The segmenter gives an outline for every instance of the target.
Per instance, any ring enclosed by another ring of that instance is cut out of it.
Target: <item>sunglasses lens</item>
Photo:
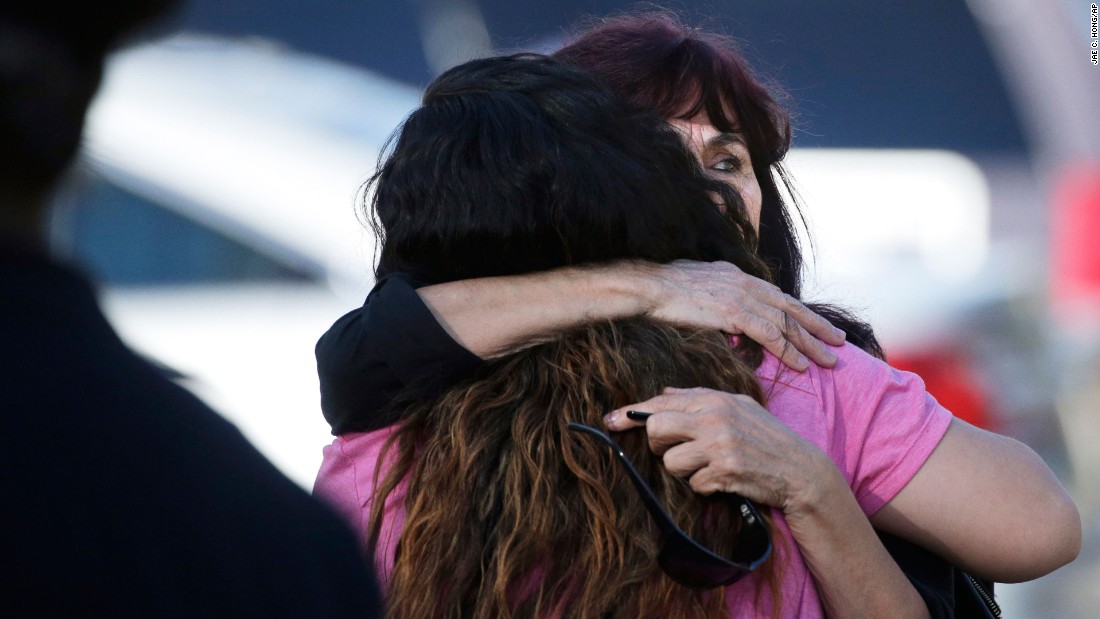
[[[692,543],[678,537],[671,537],[665,539],[658,557],[658,563],[664,573],[680,584],[691,588],[708,589],[731,584],[747,574],[748,570],[720,561],[708,553],[703,553]]]
[[[745,566],[749,570],[754,569],[764,562],[771,554],[771,539],[765,523],[751,503],[746,499],[736,495],[729,495],[733,501],[732,508],[740,511],[742,518],[742,527],[737,536],[737,543],[730,557],[732,561]]]

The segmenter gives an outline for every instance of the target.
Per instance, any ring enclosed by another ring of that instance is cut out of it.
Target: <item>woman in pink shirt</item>
[[[802,477],[821,477],[831,483],[814,482],[818,495],[807,500],[834,516],[849,514],[855,523],[865,522],[898,493],[927,460],[951,422],[951,415],[931,399],[916,376],[898,372],[849,344],[837,348],[838,364],[833,370],[815,366],[801,374],[785,368],[769,352],[755,373],[762,388],[760,398],[729,394],[728,373],[740,363],[722,339],[677,332],[678,340],[650,325],[627,324],[627,337],[608,338],[609,325],[576,331],[507,359],[486,378],[465,389],[458,389],[444,399],[465,401],[464,408],[444,409],[456,427],[467,416],[509,431],[513,424],[502,420],[501,408],[507,404],[509,417],[526,415],[563,424],[572,419],[595,425],[604,409],[573,407],[568,420],[549,414],[554,394],[580,392],[577,375],[599,377],[584,384],[602,398],[586,392],[582,399],[611,402],[605,390],[618,388],[630,393],[624,384],[662,379],[669,384],[706,386],[716,391],[672,391],[651,403],[676,407],[675,397],[712,408],[699,410],[691,423],[710,423],[710,414],[723,421],[724,408],[732,405],[752,414],[763,403],[771,413],[758,421],[777,438],[756,448],[773,448],[780,440],[804,440],[806,447],[788,448],[767,460],[783,462],[783,468],[744,473],[775,478],[795,472]],[[405,521],[408,479],[400,479],[383,505],[372,500],[377,485],[397,457],[392,454],[377,480],[375,465],[397,426],[383,430],[343,435],[327,447],[315,492],[330,501],[375,548],[375,567],[386,585],[393,579],[395,553]],[[723,591],[732,616],[770,617],[775,609],[784,617],[819,617],[823,611],[821,596],[802,549],[815,534],[813,525],[794,535],[782,508],[772,521],[775,539],[797,541],[797,547],[777,542],[778,601],[767,595],[756,596],[760,576],[744,579]],[[422,511],[441,505],[461,504],[472,511],[480,504],[459,499],[478,494],[476,476],[449,461],[433,463],[447,475],[413,474],[420,487]],[[621,363],[617,372],[600,371],[613,359],[632,356],[617,348],[582,345],[588,337],[625,341],[634,357],[644,355],[655,362],[636,369]],[[405,558],[422,585],[429,578],[419,568],[431,557],[453,568],[445,553],[433,545],[406,541],[413,548]],[[615,504],[645,524],[646,515],[628,487]],[[634,432],[619,438],[624,448],[645,462],[645,435]],[[515,400],[485,406],[485,392],[507,391],[518,382],[524,383]],[[530,505],[563,498],[530,491],[515,516],[538,511]],[[653,528],[632,523],[619,531],[628,539],[633,535],[652,544]],[[861,560],[873,563],[879,548],[859,550],[845,546],[831,551],[841,557],[862,552]],[[557,444],[546,445],[547,461],[533,466],[552,479]],[[607,584],[622,578],[607,567],[599,590],[621,596],[624,589]],[[920,599],[891,598],[894,616],[905,616],[898,608],[921,609]],[[849,538],[875,540],[868,530],[855,529],[827,542],[844,545]],[[717,444],[729,439],[720,432],[746,429],[744,420],[736,420],[710,436]],[[433,519],[448,526],[457,520],[480,524],[469,513],[461,512]],[[847,574],[827,580],[843,590],[860,583]],[[655,426],[684,413],[662,413],[647,422]],[[667,471],[677,472],[675,458],[665,459]],[[538,362],[552,369],[539,373],[529,369]],[[565,556],[573,556],[572,546],[559,542]],[[624,616],[642,616],[623,603]],[[570,357],[574,365],[563,371],[561,359]],[[604,454],[596,448],[585,455],[593,459]],[[661,578],[650,558],[651,578]],[[670,434],[650,434],[651,441]],[[760,462],[757,456],[744,458],[748,462]],[[728,349],[722,357],[717,344]]]
[[[875,538],[869,520],[933,547],[963,565],[1003,580],[1047,572],[1075,555],[1080,526],[1072,503],[1042,463],[1023,447],[958,424],[926,394],[916,377],[900,374],[849,345],[834,350],[836,369],[789,373],[749,339],[742,339],[728,363],[753,368],[763,390],[754,396],[735,395],[720,381],[710,381],[710,389],[660,393],[651,386],[607,400],[609,428],[621,431],[634,425],[621,413],[627,408],[656,413],[646,422],[649,445],[667,467],[656,479],[674,488],[662,475],[684,475],[699,495],[733,491],[778,510],[773,519],[781,550],[767,573],[775,598],[758,596],[759,578],[750,578],[727,589],[722,599],[739,612],[809,616],[860,612],[872,615],[927,611]],[[429,284],[628,259],[665,263],[678,258],[726,262],[764,279],[770,275],[754,254],[756,217],[729,188],[676,162],[657,171],[636,162],[672,156],[652,134],[643,141],[652,152],[620,150],[631,143],[617,116],[590,118],[570,111],[593,112],[574,96],[593,87],[574,75],[571,95],[554,100],[543,90],[525,91],[566,127],[609,142],[563,156],[559,144],[538,144],[539,127],[524,131],[508,117],[491,87],[438,82],[424,99],[440,116],[413,116],[376,182],[374,202],[385,235],[378,275],[402,270]],[[372,501],[376,483],[391,470],[374,468],[381,445],[391,430],[341,437],[328,449],[316,488],[364,531],[363,514],[375,509],[376,557],[384,574],[392,573],[392,543],[400,530],[411,539],[452,540],[469,548],[486,548],[484,539],[420,533],[447,520],[416,511],[412,534],[401,512],[406,491],[415,492],[411,505],[431,505],[444,495],[425,491],[423,474],[407,489],[399,476],[386,483],[389,504]],[[571,578],[557,579],[551,553],[576,549],[547,546],[542,554],[510,555],[517,546],[492,546],[494,560],[505,556],[511,580],[489,582],[505,605],[557,601],[543,611],[568,613],[573,600],[598,600],[582,568],[600,569],[609,555],[596,555]],[[1032,540],[1006,539],[980,520],[986,510],[964,494],[980,488],[1016,531],[1030,513],[1020,507],[1033,500],[1047,505],[1051,522],[1072,529],[1043,537],[1042,553],[1021,560]],[[418,442],[436,436],[442,449],[477,443],[440,433],[452,420],[431,412],[468,410],[444,403],[472,387],[458,386],[406,423],[396,472],[411,472]],[[478,604],[485,599],[467,572],[444,574],[453,564],[416,565],[403,568],[430,571],[428,603]],[[676,599],[683,593],[654,577],[653,564],[633,557],[629,578],[598,583],[618,600],[641,599],[654,586]],[[463,517],[450,533],[472,526],[498,540],[500,509],[524,498],[509,484],[510,496],[493,499],[473,524]],[[493,480],[495,452],[451,454],[438,462],[465,462]],[[456,145],[462,125],[439,110],[470,113],[485,124],[476,133],[480,140]],[[563,438],[547,428],[544,442],[512,446],[568,453]],[[397,579],[399,600],[418,597],[410,581]],[[718,215],[700,189],[721,196],[726,216]],[[398,563],[432,546],[410,543]],[[534,144],[547,147],[509,158],[509,150]],[[732,531],[704,529],[718,545]],[[446,467],[433,473],[437,480],[464,473]],[[465,166],[479,164],[483,177],[462,175]],[[609,481],[612,499],[632,497]],[[680,614],[681,606],[659,606],[652,612]],[[559,582],[558,596],[547,594],[545,582]],[[675,512],[692,514],[688,496]],[[988,457],[996,461],[1000,472],[979,464]],[[462,495],[466,506],[487,497]],[[692,598],[704,608],[716,598]],[[943,517],[949,512],[963,515],[953,523]],[[709,386],[702,379],[679,386]],[[488,97],[476,106],[465,97]],[[643,115],[623,114],[643,125]],[[944,470],[963,479],[943,478]],[[531,510],[548,509],[534,501]]]

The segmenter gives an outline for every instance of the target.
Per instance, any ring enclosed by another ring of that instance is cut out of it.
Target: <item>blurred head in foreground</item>
[[[176,0],[109,0],[93,3],[27,2],[13,0],[0,5],[0,160],[5,162],[0,174],[0,230],[35,244],[44,204],[55,184],[72,162],[79,146],[86,111],[99,86],[107,53],[133,36],[163,19],[180,3]]]

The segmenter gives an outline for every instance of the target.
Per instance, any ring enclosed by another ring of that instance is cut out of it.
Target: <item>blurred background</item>
[[[787,92],[796,130],[790,164],[814,248],[808,299],[841,301],[865,315],[879,331],[892,364],[921,373],[933,394],[959,417],[1026,442],[1043,456],[1078,500],[1085,521],[1086,545],[1079,561],[1035,583],[997,587],[1007,617],[1094,617],[1100,579],[1100,483],[1100,245],[1092,239],[1100,224],[1100,69],[1091,62],[1090,3],[1079,0],[935,0],[930,2],[683,0],[665,5],[697,24],[737,36],[755,69]],[[289,476],[309,489],[330,434],[321,416],[312,345],[333,320],[361,304],[372,283],[373,239],[356,216],[359,188],[373,170],[384,141],[418,102],[420,91],[440,71],[476,56],[522,50],[553,51],[581,18],[637,9],[640,4],[608,0],[396,0],[388,3],[347,0],[192,0],[150,40],[115,55],[89,119],[83,161],[57,198],[50,227],[53,250],[79,264],[99,281],[108,314],[126,339],[226,415]]]

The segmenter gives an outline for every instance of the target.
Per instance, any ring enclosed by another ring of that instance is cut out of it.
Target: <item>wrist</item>
[[[660,265],[641,261],[623,261],[607,265],[577,268],[582,279],[581,287],[584,293],[581,297],[590,301],[585,315],[591,318],[613,319],[653,314],[659,305],[659,299],[663,291],[658,276]]]
[[[842,500],[851,497],[851,490],[837,466],[823,453],[818,452],[805,459],[799,468],[801,475],[797,476],[783,507],[784,516],[794,529],[800,521],[819,521],[830,518],[830,513],[839,508]]]

